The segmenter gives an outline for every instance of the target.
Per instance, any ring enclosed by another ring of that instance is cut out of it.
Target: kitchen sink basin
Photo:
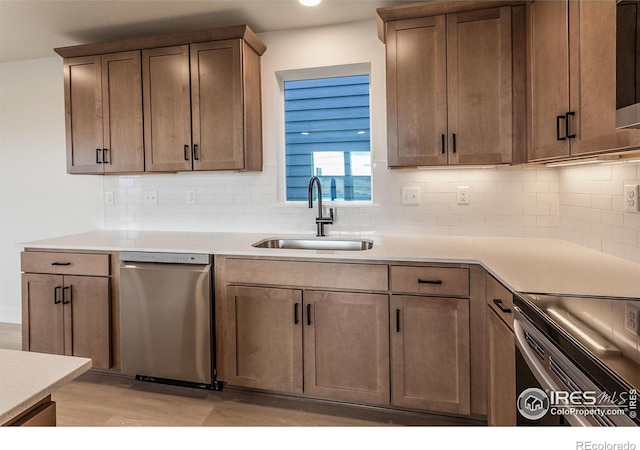
[[[355,251],[368,250],[373,247],[373,241],[362,239],[332,239],[320,238],[314,239],[310,238],[306,239],[282,238],[268,238],[252,244],[253,247],[260,248],[285,249],[318,250],[332,250]]]

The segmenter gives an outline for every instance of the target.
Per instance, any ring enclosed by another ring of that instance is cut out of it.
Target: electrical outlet
[[[416,187],[406,187],[402,189],[402,205],[420,205],[420,189]]]
[[[637,337],[640,337],[640,305],[636,303],[627,302],[625,308],[625,326],[626,330],[632,333]]]
[[[637,213],[639,212],[638,201],[638,185],[624,185],[624,194],[625,210],[626,212]]]
[[[457,189],[457,204],[460,205],[467,205],[471,204],[469,199],[470,193],[469,186],[458,186]]]
[[[109,192],[105,192],[105,204],[108,205],[113,205],[114,203],[114,193],[111,191],[107,191]]]
[[[190,204],[196,204],[196,191],[194,190],[187,190],[187,203]]]
[[[157,191],[144,191],[143,194],[143,204],[157,204]]]

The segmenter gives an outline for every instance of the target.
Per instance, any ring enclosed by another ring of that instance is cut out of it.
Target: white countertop
[[[640,298],[640,265],[557,239],[469,237],[378,236],[371,238],[375,243],[372,249],[364,251],[327,251],[264,249],[254,248],[251,244],[271,236],[263,234],[232,233],[97,230],[79,234],[23,243],[22,247],[28,248],[115,251],[188,252],[227,255],[271,257],[291,257],[378,261],[409,261],[455,263],[477,263],[482,265],[513,291],[615,296]],[[279,235],[276,237],[295,237],[292,235]]]
[[[21,351],[0,349],[0,425],[8,422],[84,372],[91,367],[91,360],[87,358],[74,357]]]

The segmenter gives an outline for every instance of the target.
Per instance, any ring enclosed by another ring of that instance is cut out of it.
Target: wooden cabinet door
[[[102,55],[102,85],[104,142],[103,165],[105,173],[143,172],[144,166],[141,62],[141,51],[133,51]]]
[[[92,367],[106,369],[110,368],[110,311],[109,300],[110,296],[109,279],[105,277],[65,276],[63,292],[64,318],[65,326],[64,355],[87,357],[92,359]]]
[[[429,410],[466,415],[470,414],[470,364],[469,341],[469,300],[460,298],[447,298],[391,295],[391,350],[392,404],[396,406]]]
[[[104,165],[102,164],[103,132],[102,84],[101,79],[102,73],[100,56],[89,56],[87,57],[69,58],[64,60],[63,66],[64,74],[66,141],[67,149],[67,173],[102,173]]]
[[[510,163],[512,159],[513,137],[511,14],[511,7],[498,8],[457,14],[447,16],[447,67],[449,164],[481,164]]]
[[[529,161],[565,156],[570,154],[570,141],[567,137],[565,115],[569,110],[569,0],[561,1],[536,1],[527,5],[530,53],[529,58],[529,82],[530,142],[528,156]]]
[[[56,354],[64,354],[64,318],[62,304],[63,277],[58,275],[30,274],[22,274],[22,292],[23,350]]]
[[[387,22],[386,60],[387,64],[387,118],[388,140],[388,166],[447,165],[447,145],[446,40],[445,33],[446,25],[444,16],[422,18]]]
[[[389,405],[389,341],[388,296],[379,294],[362,294],[330,292],[304,291],[305,316],[304,324],[304,393],[308,396],[360,403],[383,405]]]
[[[225,170],[244,169],[244,112],[243,103],[241,39],[195,44],[191,45],[191,84],[194,157],[193,165],[195,170]]]
[[[302,393],[302,291],[289,289],[228,286],[227,326],[228,350],[228,384],[289,393]]]
[[[189,45],[142,50],[143,76],[143,95],[144,113],[145,161],[146,171],[183,171],[192,169],[190,80],[189,63]]]
[[[488,307],[487,312],[487,356],[488,362],[487,385],[488,406],[487,417],[489,425],[498,426],[516,426],[516,375],[515,362],[516,358],[514,334],[492,309]]]
[[[615,149],[624,146],[618,142],[619,135],[616,131],[616,77],[615,73],[616,63],[616,1],[580,1],[570,0],[569,5],[570,104],[569,111],[576,112],[570,119],[570,133],[576,136],[571,139],[571,155],[580,155],[596,152],[600,152],[604,149]]]

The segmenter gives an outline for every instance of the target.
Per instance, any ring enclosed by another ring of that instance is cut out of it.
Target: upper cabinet
[[[95,44],[55,49],[64,58],[68,168],[68,173],[116,173],[169,172],[197,170],[262,170],[261,82],[260,59],[266,48],[247,26],[235,27],[101,44]]]
[[[140,172],[144,170],[143,149],[143,135],[141,63],[139,50],[104,55],[69,58],[64,60],[65,107],[67,151],[67,169],[69,173],[93,173]]]
[[[431,2],[408,7],[397,7],[378,9],[381,20],[381,37],[386,44],[387,82],[388,162],[389,167],[459,164],[497,164],[519,162],[513,155],[516,148],[524,149],[524,109],[525,73],[521,61],[524,55],[524,7],[501,6],[495,2],[456,2],[446,3]]]
[[[615,1],[564,1],[535,1],[527,5],[527,21],[529,48],[528,62],[529,86],[528,94],[529,120],[529,140],[528,161],[542,161],[554,159],[564,159],[611,151],[619,151],[637,144],[638,133],[632,130],[616,130],[616,5]]]

